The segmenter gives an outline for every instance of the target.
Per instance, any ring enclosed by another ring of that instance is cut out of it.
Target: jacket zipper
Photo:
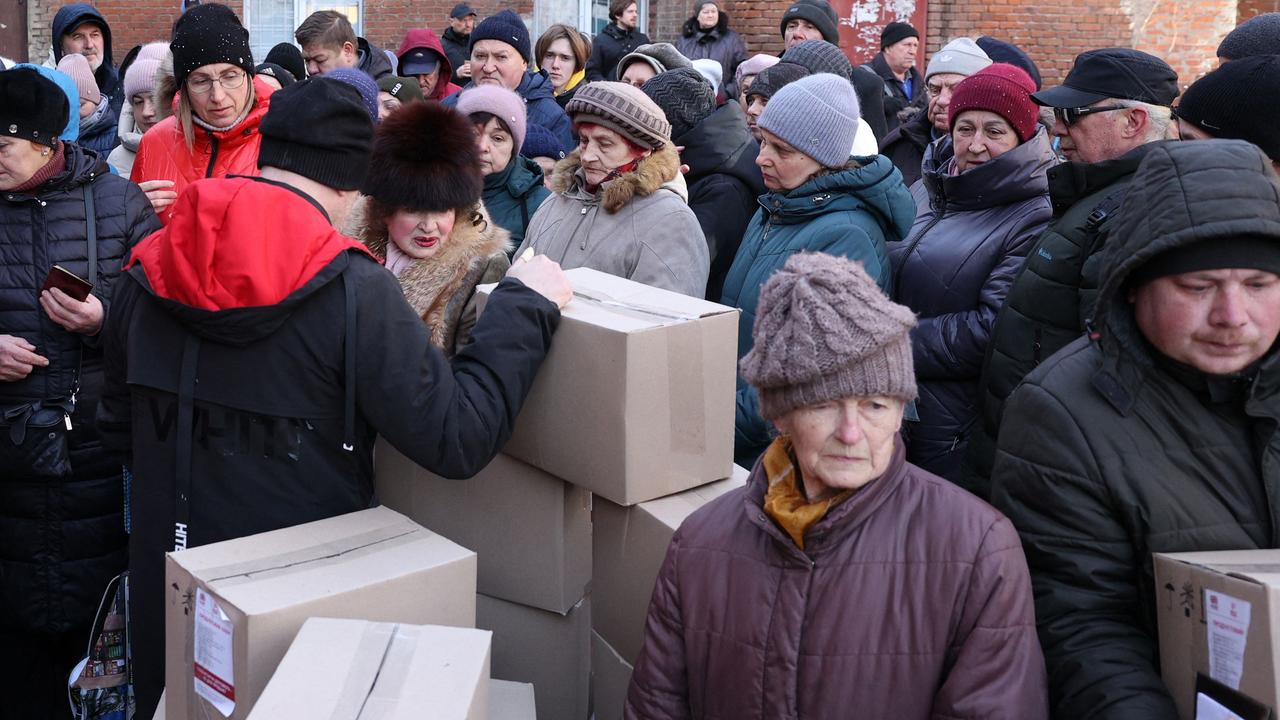
[[[219,139],[210,132],[208,133],[212,147],[210,160],[206,171],[205,178],[212,178],[218,155],[219,147]]]
[[[579,220],[573,232],[570,236],[569,246],[571,246],[577,241],[578,233],[591,208],[589,205],[584,205],[581,210]],[[585,251],[585,240],[580,244],[579,249]]]

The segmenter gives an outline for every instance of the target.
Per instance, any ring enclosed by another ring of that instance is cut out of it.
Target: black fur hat
[[[473,126],[466,116],[437,102],[405,104],[381,122],[376,131],[370,166],[363,192],[384,206],[421,212],[439,212],[469,208],[479,201],[484,186]]]

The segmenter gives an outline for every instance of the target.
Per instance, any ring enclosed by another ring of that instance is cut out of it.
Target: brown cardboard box
[[[313,616],[474,627],[476,555],[389,509],[381,507],[285,529],[168,554],[166,562],[166,675],[167,717],[173,720],[224,716],[239,720],[245,719],[306,619]]]
[[[474,478],[465,481],[447,480],[419,467],[382,440],[376,452],[376,488],[380,502],[478,554],[477,590],[485,595],[565,614],[584,596],[591,577],[591,493],[517,460],[501,454]]]
[[[625,508],[597,497],[593,507],[593,568],[592,593],[594,597],[593,628],[629,664],[635,663],[641,647],[645,620],[655,581],[672,536],[681,523],[696,510],[712,500],[745,484],[749,471],[734,465],[732,477],[669,496]]]
[[[495,680],[491,680],[489,684],[489,720],[536,720],[535,688],[532,684]]]
[[[1193,719],[1196,699],[1196,673],[1204,674],[1274,709],[1278,706],[1280,618],[1280,550],[1251,550],[1243,551],[1198,552],[1154,555],[1162,675],[1184,720]]]
[[[414,625],[312,617],[305,622],[249,716],[249,720],[417,720],[428,707],[432,718],[439,720],[488,720],[491,632],[481,630],[431,625]]]
[[[576,295],[563,311],[551,350],[537,377],[504,452],[621,505],[631,505],[729,476],[733,453],[738,310],[644,285],[585,268],[567,271]],[[493,286],[478,287],[479,302],[482,306]]]
[[[593,631],[592,636],[592,693],[594,720],[623,720],[623,711],[633,669],[603,638]]]
[[[533,684],[536,691],[537,717],[555,720],[586,720],[588,716],[590,675],[590,647],[591,597],[586,597],[565,616],[482,595],[477,595],[477,627],[494,631],[492,674],[494,678]]]

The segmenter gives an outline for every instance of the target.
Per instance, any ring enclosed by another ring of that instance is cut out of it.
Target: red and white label
[[[235,692],[233,668],[233,650],[234,624],[218,605],[213,596],[198,587],[196,592],[193,681],[195,693],[210,703],[225,717],[229,717],[235,709]]]

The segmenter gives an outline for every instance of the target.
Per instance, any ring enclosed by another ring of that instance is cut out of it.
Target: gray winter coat
[[[953,176],[955,160],[949,136],[934,143],[925,158],[922,181],[912,187],[918,213],[906,240],[890,244],[889,255],[896,276],[893,284],[895,299],[919,314],[919,325],[912,331],[913,353],[920,396],[917,405],[920,421],[908,425],[908,461],[950,480],[957,480],[970,428],[978,419],[978,382],[992,327],[1014,277],[1032,243],[1051,218],[1046,171],[1057,162],[1044,129],[1027,141],[987,163]]]
[[[705,292],[709,271],[709,251],[700,225],[681,194],[671,184],[679,172],[680,159],[670,144],[641,160],[636,170],[606,183],[592,193],[586,190],[577,150],[557,165],[551,179],[554,194],[542,204],[532,218],[516,257],[530,247],[567,268],[588,267],[645,284],[701,298]]]

